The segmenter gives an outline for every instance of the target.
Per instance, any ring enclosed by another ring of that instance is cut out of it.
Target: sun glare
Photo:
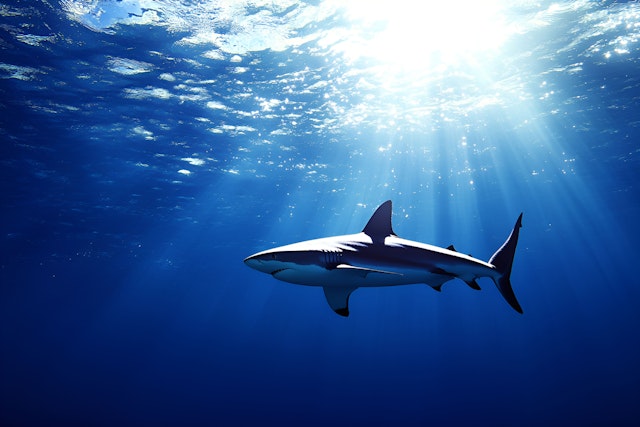
[[[461,0],[454,2],[418,2],[411,0],[379,1],[363,0],[349,0],[342,7],[351,26],[348,33],[354,32],[339,47],[347,57],[353,60],[367,58],[383,63],[422,68],[428,63],[437,61],[439,66],[473,62],[481,62],[488,52],[496,52],[508,37],[510,32],[504,13],[502,2],[498,0],[487,1]]]

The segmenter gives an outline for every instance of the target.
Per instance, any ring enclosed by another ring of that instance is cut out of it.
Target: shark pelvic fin
[[[352,292],[358,288],[356,287],[328,287],[324,286],[323,289],[326,299],[330,307],[338,314],[344,317],[349,317],[349,310],[348,306],[349,298]]]
[[[373,243],[382,243],[387,236],[395,234],[392,228],[391,218],[392,214],[392,203],[390,199],[379,206],[372,216],[363,230],[364,233],[371,237]]]

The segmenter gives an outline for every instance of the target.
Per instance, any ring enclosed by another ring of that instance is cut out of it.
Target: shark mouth
[[[281,268],[283,269],[278,269],[271,272],[270,274],[275,277],[277,274],[285,270],[287,270],[287,268]]]

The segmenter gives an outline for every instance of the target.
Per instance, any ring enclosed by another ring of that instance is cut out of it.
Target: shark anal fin
[[[402,276],[401,273],[392,272],[383,270],[374,269],[363,267],[352,266],[348,264],[339,264],[334,268],[346,271],[351,271],[361,276],[362,277],[366,277],[370,273],[376,273]]]
[[[333,310],[335,312],[341,316],[345,317],[349,317],[349,310],[348,306],[349,298],[352,292],[358,288],[356,287],[328,287],[324,286],[323,289],[326,299],[329,305]]]
[[[475,290],[482,290],[475,279],[471,279],[473,280],[465,281],[465,282],[468,286]]]

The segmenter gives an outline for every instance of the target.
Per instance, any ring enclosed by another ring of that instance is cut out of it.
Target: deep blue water
[[[401,3],[372,17],[330,2],[42,1],[0,2],[0,423],[4,426],[61,425],[338,425],[465,425],[498,426],[637,425],[640,418],[640,295],[637,240],[640,235],[640,6],[625,2],[497,3],[490,17],[474,10],[476,20],[499,18],[505,34],[473,44],[489,31],[453,11],[416,11]],[[339,317],[329,309],[321,289],[287,284],[247,268],[241,261],[253,252],[306,239],[359,232],[378,205],[389,198],[394,202],[393,228],[401,237],[457,249],[485,260],[501,245],[520,212],[525,213],[511,281],[525,314],[513,312],[489,279],[480,279],[481,293],[453,280],[439,293],[424,285],[356,290],[350,299],[350,318]],[[440,21],[466,23],[439,27],[426,35]]]

